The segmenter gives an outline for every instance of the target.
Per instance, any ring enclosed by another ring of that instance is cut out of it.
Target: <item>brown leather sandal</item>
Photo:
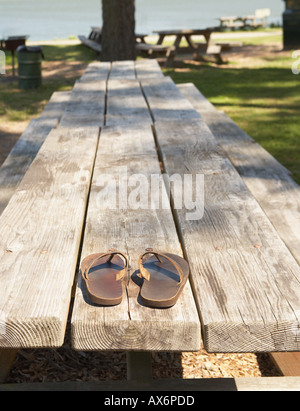
[[[128,268],[128,257],[121,252],[113,250],[109,250],[108,252],[102,253],[92,254],[86,257],[81,263],[81,273],[86,285],[87,295],[91,302],[107,306],[120,304],[122,300],[124,289],[124,278]],[[108,256],[108,259],[104,260],[103,259]]]
[[[164,308],[173,306],[177,301],[189,276],[189,266],[186,260],[178,255],[167,253],[163,253],[156,251],[147,249],[145,253],[140,256],[139,261],[139,267],[140,273],[144,280],[140,292],[141,301],[149,307]],[[144,263],[144,257],[148,255],[148,257]]]

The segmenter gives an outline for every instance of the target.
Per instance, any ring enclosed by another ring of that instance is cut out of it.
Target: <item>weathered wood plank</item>
[[[51,126],[55,127],[59,121],[65,108],[69,101],[71,95],[71,91],[59,91],[53,93],[49,101],[46,105],[39,117],[39,119],[47,120],[50,126],[50,121],[52,121]]]
[[[0,169],[0,216],[21,180],[38,152],[49,132],[56,127],[67,103],[70,97],[71,92],[54,92],[48,103],[38,119],[32,120],[13,148]]]
[[[192,392],[196,393],[195,399],[199,398],[197,392],[206,391],[295,391],[300,391],[300,377],[264,377],[252,378],[218,378],[184,379],[169,379],[146,381],[104,381],[92,382],[72,381],[53,383],[34,383],[12,384],[6,384],[0,385],[0,391],[103,391],[107,392],[120,391],[145,391],[149,392],[149,396],[156,392],[180,392],[184,391],[189,395],[193,396]],[[105,397],[111,399],[112,394],[107,394]]]
[[[139,82],[137,80],[119,79],[109,80],[107,86],[107,104],[106,125],[136,124],[138,123],[151,125],[152,121],[147,105],[141,90]]]
[[[96,81],[77,81],[75,84],[71,94],[70,100],[60,121],[60,127],[74,128],[79,127],[100,127],[104,124],[105,104],[106,81],[98,80]]]
[[[170,46],[159,44],[137,43],[136,46],[136,51],[145,56],[146,55],[151,56],[155,54],[165,54],[169,58],[172,54],[172,58],[175,54],[176,48],[175,46]]]
[[[162,122],[156,123],[157,138],[163,158],[163,163],[168,174],[180,173],[204,174],[205,184],[205,211],[202,219],[190,222],[186,221],[184,212],[175,209],[185,249],[192,269],[192,282],[201,315],[206,349],[211,352],[222,352],[297,351],[300,345],[299,325],[300,309],[300,268],[255,200],[252,196],[203,121],[171,123]]]
[[[130,256],[131,273],[132,278],[128,279],[127,292],[120,305],[113,307],[103,307],[90,304],[86,296],[84,286],[80,275],[77,288],[72,318],[72,337],[74,349],[87,350],[135,350],[150,351],[195,350],[200,347],[200,324],[190,286],[187,284],[177,304],[170,309],[154,309],[143,306],[138,297],[140,286],[139,278],[135,275],[138,269],[138,256],[149,247],[180,254],[182,253],[168,200],[165,209],[151,207],[150,201],[135,210],[133,199],[138,188],[137,182],[133,184],[132,176],[138,174],[144,188],[152,175],[160,176],[160,169],[155,148],[154,139],[150,126],[141,128],[119,127],[106,127],[102,129],[91,189],[82,253],[82,258],[92,253],[105,251],[114,248],[126,253]],[[114,198],[113,183],[109,195],[103,196],[103,188],[114,180],[118,190],[122,191],[123,202],[112,209]],[[134,187],[128,187],[130,180]]]
[[[217,112],[217,110],[214,105],[210,103],[208,99],[201,93],[193,83],[184,83],[182,84],[177,84],[178,89],[179,89],[184,96],[190,101],[194,108],[198,111],[201,116],[203,114],[202,113],[207,111],[211,111],[215,113]]]
[[[300,352],[282,352],[280,353],[270,353],[270,356],[273,361],[280,372],[285,376],[299,376],[300,378]]]
[[[155,121],[165,121],[188,120],[199,119],[200,115],[196,111],[191,104],[178,89],[172,80],[168,77],[161,77],[163,78],[149,79],[144,79],[142,82],[142,88],[146,96],[153,117]]]
[[[235,382],[237,387],[237,391],[300,391],[300,378],[296,377],[264,377],[260,378],[235,378]]]
[[[110,73],[111,67],[111,63],[109,62],[93,62],[88,65],[88,66],[86,70],[79,80],[81,82],[86,82],[103,81],[107,81],[108,78]]]
[[[140,59],[135,62],[135,69],[138,80],[142,80],[146,78],[152,78],[163,77],[163,74],[159,65],[156,59]]]
[[[112,62],[112,65],[110,74],[109,78],[110,80],[117,79],[125,79],[132,80],[136,79],[135,66],[135,62],[131,60],[127,60],[129,61],[116,61]]]
[[[51,131],[0,218],[0,257],[1,261],[0,270],[1,285],[0,292],[0,347],[18,348],[23,347],[52,347],[62,345],[68,313],[72,284],[73,283],[93,165],[98,140],[99,128],[73,129],[59,128]]]
[[[102,50],[102,48],[101,44],[97,43],[97,42],[90,39],[82,35],[79,35],[78,37],[81,42],[86,46],[99,54],[101,54]]]

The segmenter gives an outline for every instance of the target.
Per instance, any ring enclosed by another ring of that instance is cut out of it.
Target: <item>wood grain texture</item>
[[[178,89],[182,92],[182,93],[190,102],[193,106],[199,113],[201,116],[203,112],[209,111],[214,112],[214,113],[218,112],[214,105],[209,102],[206,98],[198,89],[193,83],[184,83],[182,84],[177,84]]]
[[[107,81],[108,78],[110,73],[111,67],[111,63],[109,62],[101,62],[97,61],[89,64],[87,68],[84,73],[79,80],[81,82],[88,82]]]
[[[300,391],[300,377],[262,377],[260,378],[235,378],[234,380],[238,391],[275,391],[279,392],[284,391],[288,392],[289,391],[293,391],[297,392]]]
[[[74,128],[79,127],[100,127],[104,124],[105,104],[106,81],[102,80],[97,80],[93,81],[77,81],[74,86],[69,103],[67,105],[60,122],[60,127]]]
[[[164,77],[160,78],[144,79],[142,82],[142,88],[148,102],[153,117],[155,121],[191,120],[200,118],[200,116],[189,101],[186,99],[169,77]]]
[[[180,210],[176,211],[185,250],[192,268],[192,281],[204,329],[204,340],[206,349],[211,352],[223,352],[298,351],[300,342],[299,328],[300,306],[300,268],[257,203],[203,121],[168,124],[164,122],[155,123],[157,138],[163,158],[163,163],[168,174],[179,173],[205,174],[205,211],[202,219],[190,222],[185,220],[185,214]]]
[[[46,138],[50,131],[56,127],[67,103],[70,97],[71,92],[54,92],[45,108],[38,119],[31,120],[28,126],[21,136],[0,168],[0,216],[16,189]]]
[[[110,80],[116,79],[119,80],[126,80],[124,79],[130,80],[134,80],[136,79],[135,66],[135,62],[131,60],[126,60],[122,61],[113,61],[109,77]]]
[[[0,218],[1,237],[0,242],[0,257],[1,261],[0,272],[1,285],[0,292],[0,347],[18,348],[23,347],[55,347],[63,344],[71,292],[77,261],[93,164],[98,140],[99,128],[73,129],[59,128],[51,131]]]
[[[140,59],[135,62],[135,66],[136,76],[138,80],[142,80],[148,78],[153,78],[164,77],[160,67],[156,59]]]
[[[273,352],[275,353],[270,353],[270,356],[279,371],[285,376],[299,376],[300,378],[300,353],[298,352],[277,352],[279,353]]]
[[[114,125],[131,124],[135,125],[136,123],[151,125],[152,121],[147,105],[141,90],[139,82],[135,79],[134,80],[128,79],[117,79],[113,80],[109,79],[107,86],[107,104],[106,125]]]
[[[139,299],[140,281],[136,274],[138,269],[138,257],[148,247],[179,254],[182,253],[171,211],[169,206],[165,209],[133,209],[125,204],[114,209],[109,209],[113,200],[112,192],[101,199],[100,195],[110,176],[115,180],[118,188],[125,189],[126,179],[137,173],[147,180],[153,174],[161,175],[155,147],[151,126],[140,128],[116,126],[102,129],[91,189],[81,258],[95,252],[101,252],[114,248],[127,253],[130,259],[131,271],[128,279],[126,292],[120,305],[113,307],[104,307],[92,305],[87,299],[84,285],[80,275],[77,288],[72,318],[72,338],[74,349],[89,350],[108,350],[167,351],[196,350],[200,348],[201,339],[200,330],[200,323],[190,286],[187,284],[177,304],[170,309],[154,309],[144,306]],[[129,201],[131,190],[124,197]]]

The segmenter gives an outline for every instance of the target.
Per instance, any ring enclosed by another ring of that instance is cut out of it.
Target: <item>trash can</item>
[[[300,46],[300,10],[286,10],[283,14],[283,40],[285,49],[298,49]]]
[[[42,82],[41,67],[42,60],[44,57],[42,49],[40,46],[29,47],[25,45],[17,47],[18,65],[18,75],[19,87],[23,89],[29,89],[36,88],[40,86]]]

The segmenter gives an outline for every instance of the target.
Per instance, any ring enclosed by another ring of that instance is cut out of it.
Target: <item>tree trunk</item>
[[[102,37],[101,41],[102,45],[102,60],[105,61],[130,60],[135,60],[135,4],[134,0],[102,0],[102,12],[103,18]]]

